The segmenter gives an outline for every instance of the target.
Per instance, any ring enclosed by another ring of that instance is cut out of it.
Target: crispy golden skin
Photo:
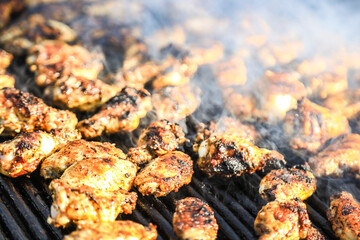
[[[51,182],[49,187],[53,194],[52,216],[47,221],[53,223],[57,226],[65,226],[71,221],[76,222],[84,220],[99,221],[114,221],[119,213],[131,213],[135,206],[137,198],[137,194],[133,192],[127,192],[131,187],[137,171],[137,167],[132,163],[114,156],[108,156],[97,158],[88,158],[75,163],[65,170],[60,179],[56,179]]]
[[[23,92],[14,88],[4,88],[0,90],[0,127],[2,136],[13,136],[21,132],[31,132],[37,130],[43,130],[48,132],[54,129],[63,128],[74,129],[78,121],[76,115],[72,112],[60,110],[47,106],[42,100],[29,93]]]
[[[343,136],[337,139],[324,149],[316,154],[316,155],[309,158],[309,164],[313,171],[315,175],[319,177],[323,176],[342,177],[346,173],[360,174],[360,164],[359,160],[360,152],[360,135],[356,134],[348,134],[350,135]]]
[[[71,75],[64,76],[56,80],[54,84],[49,86],[45,88],[44,93],[44,97],[50,100],[53,104],[62,108],[81,111],[94,111],[103,104],[118,93],[121,89],[116,86],[106,84],[100,80],[96,79],[88,79],[83,77],[77,76],[71,74]]]
[[[297,109],[292,110],[287,113],[285,118],[283,127],[290,146],[295,150],[301,152],[315,153],[325,142],[327,140],[350,132],[350,128],[347,119],[341,113],[335,112],[311,102],[310,100],[304,98],[298,102]]]
[[[100,222],[96,223],[90,222],[85,222],[78,225],[77,230],[68,235],[64,237],[64,240],[100,240],[98,239],[107,240],[117,239],[126,240],[156,240],[157,236],[156,226],[155,226],[150,223],[148,227],[142,225],[131,221],[121,221],[120,220],[113,222]]]
[[[16,177],[30,173],[34,171],[42,160],[63,146],[69,141],[81,138],[81,136],[76,130],[60,129],[48,133],[40,131],[18,134],[14,139],[0,143],[0,173],[12,177]]]
[[[71,74],[77,77],[88,79],[95,79],[103,67],[101,62],[103,58],[99,53],[91,53],[83,47],[77,45],[71,46],[61,41],[53,41],[47,40],[35,45],[29,49],[29,55],[27,59],[27,64],[29,65],[31,70],[35,72],[35,82],[41,87],[46,87],[53,84],[56,80],[62,76],[67,76]],[[79,80],[77,88],[84,87]]]
[[[167,119],[171,121],[178,121],[186,117],[191,114],[197,109],[200,104],[200,89],[193,86],[186,85],[184,86],[168,86],[160,89],[154,92],[152,96],[152,102],[157,115],[158,119]]]
[[[334,95],[332,95],[326,98],[322,103],[323,106],[333,110],[339,111],[345,116],[349,119],[353,119],[359,115],[360,111],[360,89],[349,89],[344,91],[343,91]]]
[[[191,197],[187,197],[187,198],[177,201],[176,205],[176,209],[173,218],[173,228],[175,233],[179,239],[198,240],[198,239],[207,240],[215,240],[217,235],[218,229],[218,225],[215,218],[214,213],[209,205],[197,198]]]
[[[270,202],[261,209],[258,214],[256,218],[254,223],[254,227],[256,232],[259,236],[259,240],[271,239],[288,240],[292,240],[305,239],[308,235],[309,228],[311,227],[311,223],[308,216],[305,203],[300,201],[292,200],[288,200],[286,201],[274,201]]]
[[[199,158],[197,163],[200,169],[208,175],[218,175],[226,177],[239,176],[245,172],[250,173],[250,174],[258,170],[262,170],[265,167],[271,165],[278,165],[285,162],[283,155],[282,155],[276,151],[260,148],[244,139],[237,136],[227,133],[223,134],[215,134],[200,144],[198,151]]]
[[[14,87],[15,83],[15,78],[12,76],[8,74],[0,74],[0,89],[3,88],[7,87],[9,88]]]
[[[177,192],[181,186],[185,185],[190,183],[193,172],[193,163],[190,157],[186,154],[178,151],[173,151],[175,152],[168,153],[157,158],[152,161],[141,170],[136,177],[134,184],[143,195],[153,195],[156,197],[164,196],[173,191]]]
[[[13,55],[1,49],[0,50],[0,89],[6,87],[14,87],[15,83],[15,81],[14,77],[6,73],[6,68],[10,65],[13,58]],[[0,4],[0,16],[1,14],[1,2]],[[14,1],[9,1],[12,2]],[[1,15],[0,18],[1,19]]]
[[[4,73],[7,67],[10,65],[13,58],[13,55],[1,49],[0,50],[0,73]]]
[[[71,141],[55,153],[46,158],[42,163],[40,173],[45,179],[55,178],[59,178],[64,171],[74,163],[90,157],[105,157],[110,155],[117,157],[121,159],[125,159],[126,155],[119,149],[114,146],[116,145],[106,142],[91,142],[84,140],[80,139],[80,140]]]
[[[273,170],[269,173],[261,180],[260,185],[259,192],[261,196],[264,200],[270,201],[277,200],[292,200],[297,199],[302,201],[306,199],[311,196],[316,189],[316,179],[310,170],[309,171],[302,169],[292,168],[287,169],[279,169]]]
[[[360,206],[358,202],[356,202],[351,194],[346,192],[342,192],[332,196],[330,199],[330,207],[327,213],[328,220],[332,223],[332,228],[338,238],[342,240],[355,240],[360,238]]]
[[[138,127],[140,119],[145,116],[147,112],[151,110],[152,106],[150,93],[144,89],[137,89],[129,87],[125,87],[122,91],[106,102],[97,113],[88,119],[83,120],[78,123],[77,127],[85,138],[92,138],[99,136],[103,133],[110,134],[120,132],[130,132],[134,130]]]
[[[154,122],[147,127],[141,134],[138,141],[138,147],[130,148],[128,152],[128,160],[135,163],[139,165],[149,162],[152,158],[163,155],[170,152],[180,148],[186,141],[189,141],[185,138],[185,134],[180,126],[167,120],[164,119]]]

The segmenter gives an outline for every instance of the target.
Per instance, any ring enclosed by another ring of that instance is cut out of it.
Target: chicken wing
[[[284,201],[297,199],[302,201],[306,199],[311,196],[316,189],[316,179],[312,173],[312,172],[305,169],[291,168],[287,169],[279,169],[273,170],[269,173],[261,180],[260,185],[259,192],[262,198],[267,201],[280,200]]]
[[[332,95],[326,98],[322,103],[323,106],[329,108],[329,109],[339,111],[345,116],[349,119],[353,119],[357,117],[359,115],[360,111],[360,89],[349,89],[333,95]]]
[[[153,195],[156,197],[164,196],[173,191],[177,192],[181,186],[185,185],[190,183],[193,172],[193,163],[190,157],[186,154],[178,151],[173,151],[175,152],[168,153],[157,158],[152,161],[141,170],[136,177],[134,184],[143,195]]]
[[[285,118],[283,127],[290,146],[295,150],[301,153],[302,152],[315,153],[328,139],[337,137],[343,134],[346,134],[350,132],[350,128],[347,119],[341,113],[335,112],[311,102],[310,100],[304,98],[298,102],[297,109],[292,110],[287,113]]]
[[[196,240],[200,239],[205,240],[215,240],[217,236],[218,229],[218,225],[215,218],[214,213],[209,205],[197,198],[189,197],[184,199],[177,201],[176,205],[176,209],[173,218],[173,228],[175,233],[179,239]]]
[[[167,119],[171,121],[178,121],[186,117],[191,114],[197,109],[200,104],[200,89],[189,85],[183,86],[170,86],[162,88],[154,92],[152,96],[152,102],[157,115],[158,119]]]
[[[199,158],[197,163],[200,169],[208,175],[218,175],[226,177],[239,176],[244,172],[251,173],[271,165],[280,166],[281,163],[285,163],[283,155],[275,151],[259,148],[246,140],[235,135],[227,134],[215,134],[200,144],[198,151]]]
[[[77,162],[90,157],[100,157],[113,156],[117,157],[121,159],[125,159],[126,155],[118,148],[115,147],[115,145],[107,142],[91,142],[84,140],[80,139],[80,140],[71,141],[55,153],[46,158],[42,163],[40,173],[45,179],[59,178],[66,169],[76,162]]]
[[[35,72],[35,82],[41,87],[46,87],[53,84],[56,80],[62,76],[67,76],[71,74],[77,77],[89,79],[96,79],[103,67],[101,62],[104,57],[100,54],[95,52],[91,53],[79,45],[71,46],[61,41],[55,41],[47,40],[35,45],[29,49],[29,55],[26,61],[29,66],[31,71]],[[78,83],[78,87],[83,87],[80,80]]]
[[[292,239],[295,240],[302,239],[306,239],[309,233],[309,228],[311,227],[311,223],[306,209],[306,204],[300,201],[295,200],[279,201],[276,200],[268,203],[260,210],[256,218],[254,223],[254,227],[256,232],[259,236],[259,240],[273,239],[284,240]]]
[[[100,222],[96,223],[92,222],[85,222],[77,226],[77,230],[66,236],[65,236],[64,240],[97,240],[101,239],[106,240],[114,239],[129,240],[156,240],[157,236],[156,226],[155,226],[150,223],[148,227],[142,225],[131,221],[123,221],[119,220],[114,222]]]
[[[328,220],[332,223],[332,228],[338,238],[342,240],[355,240],[360,238],[360,206],[358,202],[356,202],[351,194],[346,192],[342,192],[332,196],[330,199],[330,207],[327,213]]]
[[[149,162],[152,158],[163,155],[181,148],[187,140],[184,133],[182,129],[178,124],[169,121],[164,119],[151,123],[141,134],[138,141],[138,147],[130,148],[128,152],[128,160],[137,164],[137,165],[141,165]]]
[[[145,116],[147,112],[151,110],[152,106],[150,93],[144,89],[137,89],[129,87],[126,87],[119,93],[106,102],[101,108],[100,111],[88,119],[83,120],[78,123],[77,127],[85,138],[93,138],[100,135],[104,132],[110,134],[120,132],[130,132],[134,130],[138,127],[140,119]]]
[[[360,135],[356,134],[350,134],[338,138],[323,150],[319,152],[314,156],[310,157],[308,162],[314,173],[317,177],[323,176],[342,177],[345,173],[360,174],[360,163],[358,159],[360,152]]]
[[[77,222],[85,220],[96,221],[114,221],[119,213],[131,213],[135,206],[137,198],[137,194],[133,192],[127,192],[131,187],[137,171],[137,167],[132,163],[114,156],[110,156],[95,158],[88,158],[75,163],[65,170],[60,179],[54,179],[50,184],[49,188],[53,193],[52,215],[48,220],[49,223],[53,223],[57,226],[65,226],[71,222]]]
[[[53,129],[62,128],[74,129],[78,121],[76,115],[72,112],[60,110],[47,106],[42,100],[29,93],[23,92],[14,88],[4,88],[0,90],[0,127],[2,136],[13,136],[21,132],[31,132],[35,130],[43,130],[48,132]]]
[[[65,145],[69,141],[78,139],[82,136],[75,130],[59,129],[48,133],[40,131],[18,134],[14,139],[0,143],[0,173],[12,177],[16,177],[30,173],[34,171],[42,160]]]

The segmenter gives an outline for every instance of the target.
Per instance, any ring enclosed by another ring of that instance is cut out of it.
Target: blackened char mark
[[[133,88],[129,87],[125,87],[121,92],[116,95],[106,102],[105,107],[116,107],[117,105],[124,104],[129,104],[133,106],[137,106],[138,105],[138,101],[142,98],[148,97],[149,95],[147,92]]]

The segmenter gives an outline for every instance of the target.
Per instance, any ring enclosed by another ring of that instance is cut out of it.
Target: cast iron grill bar
[[[307,205],[307,210],[310,218],[312,222],[318,229],[322,231],[322,232],[326,238],[327,239],[336,239],[327,219],[323,218],[314,208],[309,205]]]

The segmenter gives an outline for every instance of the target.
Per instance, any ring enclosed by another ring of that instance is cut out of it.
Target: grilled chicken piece
[[[109,85],[97,79],[92,80],[71,74],[71,75],[64,76],[57,80],[56,80],[54,84],[49,86],[44,90],[44,94],[45,98],[49,99],[55,105],[64,108],[73,110],[86,111],[94,111],[100,106],[118,93],[121,89],[115,86]]]
[[[245,172],[250,173],[250,174],[258,170],[261,170],[267,166],[274,165],[278,168],[281,163],[285,163],[283,155],[275,151],[259,148],[246,140],[235,135],[226,133],[224,134],[215,134],[200,144],[198,151],[199,158],[197,163],[200,169],[210,176],[213,175],[218,175],[226,177],[239,176]]]
[[[338,238],[342,240],[355,240],[360,238],[360,205],[353,197],[350,193],[345,192],[341,192],[332,196],[330,199],[330,207],[327,213],[328,220],[332,223],[332,228]]]
[[[140,119],[144,117],[148,111],[150,111],[152,107],[150,93],[144,89],[137,89],[129,87],[126,87],[119,93],[106,102],[101,108],[100,111],[88,119],[83,120],[78,123],[77,127],[85,138],[93,138],[99,136],[103,133],[110,134],[120,132],[130,132],[134,130],[138,127]]]
[[[71,74],[80,78],[95,79],[103,67],[101,62],[104,57],[100,54],[95,52],[91,53],[81,46],[71,46],[61,41],[52,41],[43,41],[29,49],[29,56],[26,61],[29,66],[31,71],[34,71],[36,76],[35,81],[41,87],[46,87],[53,84],[56,80],[62,76],[67,76]],[[77,87],[83,87],[82,83],[80,80]]]
[[[173,218],[173,228],[175,233],[179,239],[196,240],[200,239],[203,240],[215,240],[217,235],[218,229],[218,225],[215,218],[214,213],[209,205],[197,198],[189,197],[184,199],[177,201],[176,205],[176,209]]]
[[[91,157],[75,163],[65,170],[60,179],[56,179],[51,182],[49,188],[53,193],[53,198],[52,213],[48,221],[56,226],[65,226],[71,222],[76,222],[87,220],[96,222],[101,221],[114,221],[119,213],[131,213],[135,206],[137,198],[137,194],[133,192],[127,192],[131,187],[137,171],[137,167],[132,163],[126,160],[111,155],[104,157]]]
[[[121,159],[125,159],[126,155],[119,149],[114,146],[116,145],[106,142],[91,142],[84,140],[80,139],[80,140],[71,141],[55,153],[46,158],[43,162],[41,166],[40,174],[46,179],[55,178],[59,178],[66,169],[76,162],[77,162],[90,157],[100,157],[113,156],[117,157]]]
[[[298,102],[297,109],[292,110],[287,113],[285,118],[283,127],[290,146],[295,150],[301,152],[315,153],[327,140],[350,132],[350,128],[347,119],[341,113],[335,112],[311,102],[308,99],[304,98]]]
[[[162,88],[166,86],[173,86],[184,85],[188,83],[193,75],[197,70],[199,63],[195,56],[191,55],[189,52],[171,44],[161,50],[162,58],[160,61],[162,64],[160,73],[153,82],[153,88],[158,89]]]
[[[254,223],[254,227],[256,232],[259,236],[259,240],[274,239],[284,240],[287,239],[306,239],[309,234],[309,229],[311,228],[311,224],[306,208],[306,204],[300,201],[294,200],[280,201],[276,201],[270,202],[262,208],[259,212],[256,218]]]
[[[77,230],[73,232],[69,235],[65,236],[64,240],[97,240],[101,239],[106,240],[116,239],[123,240],[156,240],[157,236],[156,226],[155,226],[150,223],[148,227],[145,227],[142,225],[132,221],[123,221],[119,220],[114,222],[100,222],[96,223],[92,222],[84,222],[77,226]]]
[[[77,139],[81,137],[77,130],[59,129],[48,133],[40,131],[18,134],[14,139],[0,143],[0,173],[12,177],[16,177],[30,173],[34,171],[42,160],[63,146],[69,141]]]
[[[188,85],[183,86],[170,86],[162,88],[154,92],[152,96],[152,102],[157,115],[158,119],[167,119],[171,121],[178,121],[186,117],[191,114],[197,109],[200,104],[200,96],[201,92],[198,88]]]
[[[15,83],[15,80],[13,76],[6,74],[0,74],[0,89],[7,87],[10,88],[14,87]]]
[[[230,88],[226,88],[222,91],[222,95],[224,100],[224,104],[227,110],[233,115],[242,120],[253,121],[256,117],[257,113],[256,115],[257,110],[256,109],[257,103],[256,99],[250,92],[243,89],[235,89],[232,87],[228,87]]]
[[[173,191],[177,192],[181,186],[185,185],[190,183],[193,172],[193,163],[190,157],[186,154],[178,151],[173,151],[175,152],[168,153],[157,158],[152,161],[141,170],[136,177],[134,184],[143,195],[153,195],[156,197],[164,196],[168,194]]]
[[[1,29],[8,24],[9,21],[12,14],[15,13],[20,12],[25,6],[24,1],[22,0],[4,0],[0,2],[0,29]]]
[[[299,81],[295,75],[288,73],[278,73],[267,70],[265,73],[265,78],[261,78],[259,82],[255,83],[256,89],[257,87],[258,96],[262,96],[261,97],[257,104],[259,118],[265,121],[268,121],[272,123],[283,119],[287,111],[291,110],[296,108],[298,100],[306,96],[306,90],[304,85]]]
[[[310,157],[308,162],[314,173],[318,177],[323,176],[342,177],[345,173],[360,174],[360,164],[359,160],[360,152],[360,135],[356,134],[345,135],[337,139],[324,149],[316,154],[315,156]]]
[[[72,112],[60,110],[47,106],[42,100],[29,93],[23,92],[14,88],[4,88],[0,90],[0,127],[2,136],[13,136],[21,132],[31,132],[37,130],[43,130],[48,132],[53,129],[62,128],[74,129],[78,121],[76,115]]]
[[[17,22],[3,32],[0,37],[0,42],[4,47],[4,49],[10,52],[18,55],[25,54],[27,50],[35,44],[40,42],[44,40],[58,40],[68,42],[74,41],[76,37],[76,33],[67,25],[61,22],[57,21],[53,19],[47,19],[41,14],[33,14],[31,15],[26,15],[18,20]]]
[[[316,179],[312,173],[312,172],[305,169],[290,168],[288,169],[279,169],[273,170],[269,173],[261,180],[259,192],[262,198],[267,201],[279,200],[284,201],[289,200],[293,200],[297,199],[302,201],[306,199],[311,196],[316,189]]]
[[[243,85],[246,83],[247,79],[247,70],[244,61],[239,57],[233,57],[225,61],[220,63],[216,65],[214,70],[217,78],[217,82],[219,86],[224,87],[229,87],[234,86]]]
[[[138,147],[130,148],[128,152],[128,160],[139,165],[145,164],[155,157],[160,156],[173,151],[180,149],[184,144],[187,140],[184,133],[182,129],[178,124],[169,121],[164,119],[154,122],[147,127],[141,134],[138,141]]]
[[[13,55],[1,49],[0,50],[0,72],[1,74],[5,73],[6,68],[10,65],[13,58]]]
[[[5,51],[0,49],[0,89],[6,87],[14,87],[15,83],[15,81],[14,77],[6,73],[6,68],[10,65],[13,58],[13,56]],[[1,18],[1,2],[0,4],[0,20]],[[1,19],[0,21],[1,23]]]
[[[360,89],[350,89],[343,91],[331,96],[327,97],[322,103],[323,106],[328,108],[332,110],[335,110],[340,112],[349,119],[353,119],[357,117],[359,115],[360,111]]]

